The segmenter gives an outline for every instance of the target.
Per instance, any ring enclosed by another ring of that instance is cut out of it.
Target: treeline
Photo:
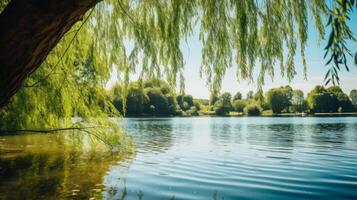
[[[233,111],[246,114],[247,115],[260,115],[264,110],[267,114],[270,111],[275,114],[286,113],[299,113],[303,112],[310,113],[325,113],[348,112],[352,112],[357,110],[357,90],[351,90],[349,97],[339,86],[332,86],[328,88],[321,86],[315,86],[315,88],[307,94],[306,99],[302,90],[298,89],[294,90],[289,86],[283,86],[285,87],[273,88],[264,93],[264,92],[260,90],[255,93],[251,91],[247,93],[246,98],[243,98],[241,92],[238,92],[232,97],[230,93],[224,93],[218,97],[213,95],[210,98],[210,105],[214,105],[211,109],[218,115],[226,115]]]
[[[246,115],[255,116],[263,114],[296,113],[306,112],[311,113],[353,112],[357,109],[357,90],[352,90],[348,96],[341,88],[337,86],[326,88],[322,86],[317,86],[305,96],[302,90],[294,90],[289,86],[270,89],[265,93],[259,89],[257,92],[249,91],[244,98],[240,91],[233,95],[227,92],[217,95],[211,95],[210,100],[202,99],[195,99],[190,95],[176,95],[174,91],[168,84],[163,81],[157,80],[149,80],[141,82],[133,82],[125,89],[117,85],[112,88],[111,92],[111,96],[113,104],[121,113],[127,116],[196,116],[200,114],[207,115]]]
[[[200,104],[196,99],[195,101],[191,95],[175,95],[173,90],[166,82],[158,80],[148,80],[141,82],[138,81],[130,83],[128,87],[125,88],[118,85],[114,86],[111,91],[111,96],[113,104],[118,110],[118,111],[127,116],[176,116],[189,115],[191,116],[198,115],[198,111],[200,110]]]

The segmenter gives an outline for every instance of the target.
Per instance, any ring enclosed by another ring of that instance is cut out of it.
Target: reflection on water
[[[150,120],[140,119],[140,123],[134,123],[129,127],[127,127],[127,131],[131,133],[133,137],[137,138],[137,143],[141,148],[139,149],[145,149],[145,152],[157,153],[164,152],[169,149],[172,144],[172,126],[168,123],[168,119],[158,119],[156,124]],[[141,133],[145,132],[145,134]]]
[[[112,158],[104,156],[96,151],[82,150],[74,150],[70,147],[53,149],[61,139],[46,138],[42,136],[22,136],[0,137],[0,146],[13,153],[0,153],[0,196],[4,199],[20,199],[25,196],[29,199],[88,199],[93,197],[99,199],[223,199],[357,199],[357,117],[327,117],[315,118],[287,117],[271,118],[239,117],[237,118],[179,118],[125,119],[122,123],[137,145],[137,151],[133,159]]]
[[[103,179],[110,165],[122,159],[120,155],[109,155],[105,152],[97,149],[83,147],[83,142],[75,141],[67,139],[62,134],[50,135],[23,135],[0,137],[0,199],[32,199],[36,200],[41,199],[79,199],[102,198],[102,192],[105,188],[103,184]]]
[[[138,192],[145,199],[221,199],[285,199],[311,199],[322,198],[356,199],[357,177],[357,117],[341,117],[305,118],[297,117],[263,118],[245,117],[247,118],[184,118],[162,119],[128,119],[123,123],[138,145],[138,153],[133,161],[127,164],[113,166],[105,179],[105,184],[114,188],[119,191],[125,191],[127,199],[137,199]],[[170,141],[154,136],[161,134],[165,135]],[[107,194],[105,199],[117,199],[118,196],[111,196]]]

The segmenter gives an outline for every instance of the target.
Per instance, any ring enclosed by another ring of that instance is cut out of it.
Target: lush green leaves
[[[247,104],[247,101],[245,100],[234,100],[232,103],[232,104],[233,111],[239,112],[243,112],[243,111]]]
[[[275,113],[281,113],[284,109],[288,109],[291,104],[292,94],[293,91],[292,91],[291,87],[287,86],[283,87],[277,88],[274,88],[269,90],[266,94],[267,102],[268,104],[271,108],[274,114]]]
[[[232,109],[231,100],[231,94],[227,92],[225,93],[223,93],[215,103],[214,106],[214,110],[217,115],[224,115],[228,114],[231,109]]]
[[[336,97],[336,96],[330,93],[322,86],[317,86],[307,95],[307,100],[309,108],[312,112],[324,113],[329,112],[337,112],[338,110],[338,101]]]
[[[252,102],[254,103],[250,103],[246,105],[244,109],[244,113],[249,116],[259,116],[261,114],[262,110],[263,110],[259,104],[255,102],[256,103]]]
[[[355,89],[353,90],[351,90],[350,94],[350,98],[353,105],[357,108],[357,90]]]
[[[342,67],[349,71],[348,61],[347,56],[353,57],[353,55],[350,51],[347,44],[348,40],[355,42],[356,40],[353,35],[353,33],[348,25],[348,21],[350,20],[349,15],[357,5],[357,1],[353,0],[339,0],[334,2],[332,7],[328,9],[329,18],[328,19],[327,26],[331,26],[331,30],[325,50],[325,56],[323,57],[327,59],[326,66],[331,65],[325,76],[325,85],[332,83],[333,85],[338,84],[340,79],[338,73]],[[355,62],[357,59],[357,51],[354,56],[355,56]],[[354,63],[357,65],[357,62]]]
[[[343,52],[348,52],[344,41],[353,37],[347,25],[348,15],[357,2],[347,1],[337,1],[335,8],[328,10],[325,0],[308,0],[290,1],[272,0],[264,1],[200,0],[196,1],[184,0],[152,1],[106,0],[101,2],[68,32],[39,69],[29,77],[24,85],[32,87],[23,87],[13,99],[11,104],[0,114],[2,126],[9,128],[24,127],[45,127],[58,125],[64,119],[79,117],[85,121],[94,116],[104,118],[118,114],[109,101],[104,88],[112,70],[116,70],[121,88],[117,93],[121,97],[123,109],[130,105],[126,110],[139,113],[142,107],[134,107],[126,101],[145,103],[146,95],[156,99],[145,108],[148,112],[162,113],[167,109],[173,112],[175,101],[172,97],[176,92],[175,87],[179,81],[181,92],[184,86],[183,68],[184,62],[180,45],[198,28],[202,48],[201,76],[206,77],[207,84],[213,96],[210,100],[210,105],[216,105],[218,99],[225,109],[226,102],[213,97],[219,93],[222,80],[228,68],[235,65],[238,79],[247,79],[252,81],[254,68],[259,65],[257,82],[260,87],[267,76],[274,77],[276,63],[280,64],[280,73],[290,80],[296,75],[294,59],[299,46],[303,62],[305,67],[304,50],[307,38],[308,16],[311,13],[320,37],[324,35],[323,17],[327,14],[332,16],[329,24],[332,28],[326,51],[333,54],[331,62],[335,63],[336,68],[331,69],[327,77],[334,74],[338,83],[337,71],[340,64],[346,64]],[[163,87],[155,85],[149,89],[145,89],[144,94],[140,94],[140,88],[129,88],[130,76],[133,72],[139,74],[140,81],[149,78],[165,78],[169,85]],[[191,109],[191,101],[183,101],[180,108]],[[8,0],[2,0],[0,6],[0,12],[6,5]],[[131,89],[132,96],[126,97]],[[254,98],[251,93],[248,98]],[[120,99],[116,103],[120,106]]]
[[[296,112],[303,112],[305,109],[305,105],[304,107],[305,103],[304,94],[302,90],[296,89],[298,90],[293,90],[293,92],[291,102],[293,109]]]

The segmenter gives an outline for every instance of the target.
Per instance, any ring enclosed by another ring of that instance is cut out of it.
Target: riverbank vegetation
[[[231,93],[225,92],[219,95],[211,95],[210,99],[194,99],[190,94],[180,94],[176,95],[174,90],[168,84],[161,80],[150,79],[145,81],[138,81],[130,83],[128,88],[126,97],[120,94],[125,93],[123,88],[117,85],[111,89],[110,94],[113,104],[119,112],[126,116],[196,116],[200,115],[235,116],[245,115],[252,116],[303,113],[340,113],[353,112],[357,111],[357,106],[356,102],[357,94],[356,90],[352,90],[348,96],[339,86],[333,86],[326,88],[322,86],[317,86],[305,96],[302,90],[292,88],[287,86],[276,88],[272,88],[265,92],[261,90],[255,91],[249,91],[245,98],[239,91],[232,97]]]
[[[222,80],[228,68],[236,65],[237,79],[255,81],[260,88],[268,77],[273,79],[277,70],[291,81],[296,74],[295,61],[298,52],[301,57],[304,74],[306,76],[305,48],[308,35],[308,29],[311,17],[319,39],[324,39],[326,30],[331,33],[326,41],[325,56],[329,67],[325,79],[326,83],[338,84],[340,67],[343,64],[348,71],[347,57],[357,63],[357,55],[350,52],[347,43],[355,41],[349,25],[349,16],[357,5],[356,1],[343,1],[328,5],[325,1],[266,1],[260,3],[253,1],[145,1],[138,2],[105,0],[107,1],[80,0],[74,5],[72,1],[49,1],[45,4],[34,1],[24,1],[2,0],[0,4],[0,23],[3,29],[0,33],[0,133],[9,133],[31,130],[47,132],[54,129],[71,128],[79,129],[92,127],[98,137],[105,140],[114,132],[123,142],[125,137],[118,124],[112,117],[129,116],[195,116],[200,114],[221,115],[237,114],[258,115],[270,109],[275,113],[299,111],[318,112],[346,112],[352,108],[342,91],[335,89],[317,89],[314,95],[308,96],[306,103],[309,107],[291,105],[293,96],[288,96],[279,89],[267,93],[250,91],[244,99],[238,94],[220,93]],[[213,97],[207,100],[196,99],[184,93],[184,57],[181,47],[183,42],[194,35],[198,35],[202,46],[201,51],[200,76],[206,79],[207,86]],[[113,75],[116,70],[118,86],[114,87],[110,95],[105,89],[105,85]],[[331,109],[325,108],[316,101],[334,100],[336,105]],[[142,81],[130,83],[130,75],[138,75]],[[154,81],[159,78],[167,81]],[[179,86],[179,93],[174,87]],[[277,63],[281,68],[275,69]]]

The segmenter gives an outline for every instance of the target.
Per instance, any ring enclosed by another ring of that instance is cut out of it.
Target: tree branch
[[[69,131],[74,130],[85,131],[86,133],[86,129],[102,128],[100,126],[96,126],[94,127],[70,127],[62,128],[44,129],[24,129],[6,130],[0,130],[0,135],[9,135],[18,134],[22,132],[42,133],[51,133],[63,131]]]
[[[66,48],[64,52],[60,58],[54,66],[53,66],[51,71],[43,78],[39,80],[32,84],[28,85],[23,85],[23,87],[26,87],[31,88],[36,86],[50,77],[54,70],[59,64],[63,59],[64,57],[67,53],[69,49],[73,43],[79,32],[87,21],[93,12],[94,8],[92,8],[90,12],[78,29],[76,31],[73,37],[72,37],[70,42]]]

